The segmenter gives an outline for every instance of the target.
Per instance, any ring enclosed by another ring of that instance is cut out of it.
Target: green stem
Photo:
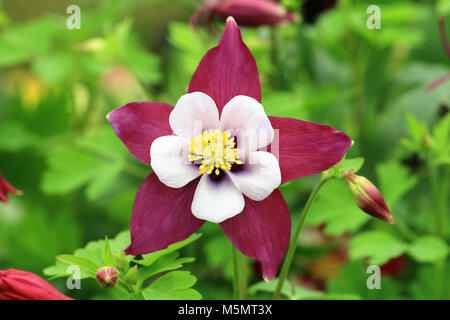
[[[137,294],[133,286],[127,283],[121,279],[119,279],[119,282],[118,282],[116,287],[126,294],[133,300],[138,300]]]
[[[297,247],[299,237],[306,217],[309,210],[320,189],[330,178],[327,176],[323,176],[319,182],[312,191],[302,211],[301,216],[292,239],[291,240],[285,259],[283,263],[276,289],[272,299],[278,300],[280,296],[283,285],[288,273],[291,266],[296,247]]]
[[[418,236],[412,231],[404,221],[397,216],[396,215],[395,220],[396,224],[395,224],[400,232],[401,232],[406,239],[410,241],[414,241]]]
[[[240,294],[241,294],[240,298],[241,300],[245,300],[247,296],[247,288],[248,284],[247,277],[248,261],[247,257],[242,254],[239,254],[240,260],[241,273],[240,280]]]
[[[433,166],[432,168],[431,166],[431,174],[432,188],[434,200],[435,208],[435,225],[437,237],[438,236],[442,238],[443,236],[443,227],[444,227],[443,223],[445,219],[445,215],[444,208],[442,208],[441,201],[441,195],[442,191],[439,185],[438,174],[438,168]]]
[[[120,280],[116,287],[117,288],[121,291],[126,295],[129,295],[130,293],[128,288],[123,284],[122,283]]]
[[[433,193],[435,208],[436,235],[445,241],[447,200],[448,184],[446,175],[447,173],[446,167],[444,167],[441,173],[439,171],[439,167],[432,165],[431,170],[432,191]],[[435,262],[435,299],[442,299],[443,291],[442,284],[445,278],[445,259]]]
[[[448,172],[448,167],[443,166],[442,170],[441,183],[439,190],[440,198],[440,206],[441,210],[440,217],[440,222],[442,226],[443,230],[443,238],[445,241],[446,235],[447,218],[448,198],[448,189],[449,185]]]
[[[235,300],[240,299],[241,294],[240,293],[240,279],[238,255],[237,249],[231,244],[232,251],[233,267],[234,275],[233,279],[234,297]]]

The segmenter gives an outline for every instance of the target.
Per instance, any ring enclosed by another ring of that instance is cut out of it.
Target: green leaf
[[[350,246],[350,255],[351,259],[361,259],[369,256],[369,263],[371,264],[380,265],[386,262],[390,259],[399,256],[407,250],[407,245],[389,233],[381,231],[368,231],[357,234],[351,241]]]
[[[263,104],[267,114],[270,114],[282,117],[297,117],[303,119],[307,118],[306,109],[304,106],[305,102],[303,101],[301,93],[297,91],[277,91],[273,92],[266,92],[263,98]]]
[[[426,235],[428,236],[423,236],[415,240],[412,245],[408,249],[408,253],[416,260],[420,262],[435,262],[440,260],[444,260],[448,254],[448,247],[446,243],[441,239],[437,237],[430,235]]]
[[[110,245],[109,244],[108,238],[106,235],[105,239],[104,244],[103,261],[105,266],[114,266],[115,268],[116,264],[115,260],[113,257],[111,253]]]
[[[210,267],[215,268],[222,270],[224,278],[231,280],[233,279],[233,273],[232,252],[230,248],[230,241],[220,233],[216,236],[212,237],[208,237],[208,239],[203,247],[204,253],[207,259],[207,263]]]
[[[281,290],[281,294],[291,300],[316,299],[322,297],[324,293],[320,291],[308,289],[298,285],[292,285],[289,281],[285,281]],[[276,289],[278,282],[278,277],[269,282],[263,281],[258,282],[250,287],[249,288],[249,294],[255,294],[259,292],[263,292],[274,293]]]
[[[41,185],[42,190],[48,194],[57,195],[64,195],[88,183],[90,183],[86,191],[88,198],[92,200],[100,196],[111,188],[120,173],[121,169],[120,161],[125,153],[124,147],[120,144],[120,140],[115,137],[112,130],[101,129],[94,134],[79,138],[73,145],[49,155],[47,159],[48,168],[44,173],[43,179]]]
[[[446,16],[450,14],[450,2],[449,2],[446,0],[438,0],[436,6],[436,10],[439,16]]]
[[[173,271],[157,279],[149,286],[142,291],[144,298],[148,300],[200,300],[202,297],[197,291],[191,288],[196,283],[197,279],[187,271]]]
[[[339,293],[337,294],[322,294],[322,295],[317,297],[316,299],[319,300],[360,300],[361,298],[360,296],[356,294],[351,294]],[[305,298],[308,299],[309,301],[309,298]]]
[[[160,257],[153,263],[150,266],[140,269],[139,278],[139,283],[143,283],[146,279],[152,276],[162,272],[174,270],[182,267],[184,263],[194,262],[195,258],[188,257],[177,259],[179,255],[179,252],[172,252]],[[139,262],[139,260],[134,260],[134,262]]]
[[[417,184],[418,180],[416,176],[411,175],[408,169],[404,167],[396,161],[388,161],[377,166],[376,171],[379,178],[379,186],[384,198],[389,206],[392,207],[409,191]]]
[[[126,283],[133,284],[135,284],[138,279],[139,275],[138,267],[139,266],[135,265],[127,271],[123,279]]]
[[[83,248],[75,250],[74,255],[80,257],[85,258],[93,262],[96,266],[101,266],[104,264],[103,260],[104,240],[99,240],[90,242]],[[109,242],[111,252],[121,252],[129,245],[130,241],[130,235],[129,231],[123,231],[117,235],[114,239],[110,239]],[[45,275],[52,276],[67,273],[67,268],[68,264],[61,261],[57,261],[55,265],[48,267],[43,271]],[[81,277],[82,279],[88,277],[88,275],[82,272]],[[131,261],[132,257],[130,256],[125,256],[126,261]]]
[[[94,200],[98,198],[107,192],[118,178],[121,172],[121,167],[114,164],[106,164],[100,172],[96,176],[91,182],[88,186],[86,190],[86,195],[90,200]]]
[[[437,148],[447,148],[448,150],[450,139],[450,114],[448,114],[438,122],[433,129],[433,138]]]
[[[326,224],[324,232],[329,235],[340,235],[347,232],[352,232],[356,231],[364,225],[371,217],[361,211],[354,202],[344,182],[336,179],[327,182],[322,188],[315,203],[311,206],[311,211],[306,218],[306,222],[310,225],[318,226],[324,224]]]
[[[79,246],[81,230],[79,225],[80,221],[75,217],[71,215],[69,210],[57,205],[50,204],[48,207],[44,207],[42,202],[21,200],[26,197],[16,197],[11,205],[6,206],[0,203],[0,251],[2,252],[0,260],[5,261],[6,256],[11,265],[24,265],[29,270],[34,272],[43,268],[51,261],[55,262],[54,257],[62,253],[66,253],[67,248],[75,248]],[[62,270],[63,274],[67,272],[67,266]],[[5,220],[7,213],[11,220]],[[48,198],[42,198],[44,202],[49,201]],[[28,190],[24,194],[28,199]]]
[[[51,45],[52,38],[55,33],[59,33],[60,34],[65,31],[63,21],[59,21],[53,17],[49,17],[43,16],[27,22],[6,28],[0,37],[0,52],[3,52],[0,56],[0,66],[3,67],[15,66],[30,61],[37,55],[47,52]],[[39,38],[39,42],[35,40]]]
[[[30,146],[37,141],[37,137],[25,127],[22,123],[18,122],[12,122],[2,123],[0,127],[0,149],[11,152],[16,152]]]
[[[447,114],[444,118],[439,121],[433,129],[433,143],[434,141],[433,150],[433,155],[432,160],[435,165],[450,164],[450,114]]]
[[[0,39],[0,51],[3,53],[0,56],[0,67],[7,67],[12,66],[19,65],[28,61],[29,61],[32,56],[32,53],[30,49],[22,47],[14,43],[10,42],[3,41],[3,39]]]
[[[157,56],[151,54],[147,51],[142,48],[137,47],[129,46],[126,52],[126,62],[128,66],[138,78],[144,82],[149,83],[156,83],[160,80],[159,65],[159,60]]]
[[[88,277],[95,278],[95,274],[100,267],[100,266],[96,264],[92,261],[86,258],[77,256],[75,255],[59,255],[55,258],[61,262],[68,265],[76,265],[80,267],[81,272],[84,272]]]
[[[145,255],[144,255],[142,260],[135,260],[135,262],[140,264],[141,265],[145,266],[149,266],[162,256],[166,255],[182,248],[186,246],[195,241],[201,237],[201,236],[202,235],[197,233],[192,235],[188,238],[182,241],[169,245],[166,249],[155,252]]]
[[[353,173],[357,173],[363,165],[364,163],[364,158],[362,157],[356,157],[358,158],[345,159],[341,161],[338,165],[338,166],[344,174],[350,171]]]
[[[41,183],[41,187],[44,192],[48,194],[65,194],[72,191],[86,183],[95,177],[104,167],[104,162],[100,159],[90,154],[73,149],[64,149],[49,156],[48,160],[47,160],[49,168],[44,174],[43,179]]]
[[[274,293],[276,289],[278,282],[279,278],[274,278],[273,280],[269,282],[263,281],[258,282],[250,286],[248,289],[249,294],[254,295],[258,293],[259,292],[263,292]],[[294,300],[294,295],[291,283],[288,280],[284,281],[283,286],[281,292],[282,295],[290,299],[290,300]]]
[[[113,160],[121,160],[127,152],[127,150],[114,133],[114,132],[110,127],[106,127],[99,130],[94,133],[80,138],[75,142],[76,146],[82,148],[82,149],[98,155],[99,156]]]
[[[422,141],[422,137],[424,134],[428,134],[428,129],[426,125],[426,124],[419,122],[413,115],[408,113],[407,115],[406,113],[406,119],[409,131],[414,143],[416,144],[419,149]]]
[[[381,289],[373,290],[369,290],[367,286],[367,280],[370,275],[367,271],[367,266],[365,262],[361,261],[351,261],[339,270],[339,275],[328,280],[326,284],[326,291],[330,297],[325,297],[322,299],[326,299],[335,295],[339,296],[337,299],[345,298],[350,299],[368,299],[372,300],[377,299],[399,299],[400,297],[398,293],[397,281],[394,281],[387,277],[381,276]]]
[[[44,81],[48,83],[59,83],[65,79],[73,75],[75,71],[70,55],[66,53],[57,53],[53,52],[52,54],[43,56],[36,59],[32,65],[32,69],[37,76]]]
[[[285,281],[282,289],[281,294],[291,300],[352,300],[359,299],[359,296],[352,294],[327,294],[321,291],[316,290],[312,290],[299,285],[293,285],[289,282]],[[263,281],[258,282],[253,285],[249,287],[249,294],[253,295],[259,292],[266,292],[271,293],[275,292],[278,281],[278,277],[269,282]]]
[[[450,282],[450,264],[447,263],[441,267],[443,267],[442,271],[442,276],[436,273],[436,266],[429,264],[423,264],[419,265],[415,274],[414,281],[410,283],[409,290],[412,295],[412,299],[423,300],[437,299],[441,299],[448,300],[450,297],[450,286],[448,285]]]
[[[183,52],[182,58],[183,65],[182,67],[187,69],[186,72],[193,72],[198,64],[202,56],[210,45],[201,40],[201,38],[199,34],[192,30],[187,24],[178,22],[172,22],[169,27],[169,41],[171,45]]]

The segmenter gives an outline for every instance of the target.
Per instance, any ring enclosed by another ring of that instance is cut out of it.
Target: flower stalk
[[[240,258],[240,269],[241,273],[240,280],[240,295],[241,293],[240,299],[244,301],[247,297],[247,289],[248,283],[247,279],[248,269],[248,261],[247,257],[241,254],[239,254]]]
[[[233,282],[234,300],[245,300],[247,296],[247,289],[248,283],[247,279],[248,269],[248,262],[247,257],[239,253],[237,249],[232,245],[233,273]]]
[[[273,300],[278,300],[280,296],[284,283],[292,263],[293,258],[296,248],[298,244],[298,240],[306,218],[308,212],[319,191],[326,182],[332,178],[328,175],[322,175],[321,179],[312,191],[302,211],[301,216],[292,238],[284,261],[281,270],[279,278],[275,292],[273,296]]]
[[[231,244],[232,253],[233,265],[233,279],[234,299],[236,300],[240,299],[241,294],[240,293],[240,281],[239,262],[238,253],[236,248]]]
[[[447,199],[448,191],[447,172],[445,166],[442,171],[443,172],[439,172],[439,168],[435,166],[431,166],[431,173],[432,187],[435,205],[435,215],[436,231],[436,235],[441,238],[445,241],[446,233],[445,235],[446,217]],[[437,260],[434,266],[435,270],[434,282],[435,294],[435,299],[442,299],[443,291],[442,282],[443,284],[445,276],[446,260]],[[439,178],[437,178],[441,176],[444,178],[441,181]]]

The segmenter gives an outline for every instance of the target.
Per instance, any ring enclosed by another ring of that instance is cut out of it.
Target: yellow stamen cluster
[[[214,171],[216,175],[219,175],[220,171],[219,169],[229,171],[234,163],[238,164],[242,164],[242,160],[240,162],[238,153],[239,149],[235,148],[235,143],[234,139],[228,131],[221,132],[221,131],[217,129],[215,130],[206,130],[195,138],[192,139],[189,151],[191,153],[188,157],[189,161],[200,164],[199,169],[201,175],[205,173],[210,174]]]

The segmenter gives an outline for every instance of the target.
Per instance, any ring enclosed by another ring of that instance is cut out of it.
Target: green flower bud
[[[129,269],[124,278],[124,281],[128,283],[135,284],[138,279],[138,269],[137,265],[136,265]]]

